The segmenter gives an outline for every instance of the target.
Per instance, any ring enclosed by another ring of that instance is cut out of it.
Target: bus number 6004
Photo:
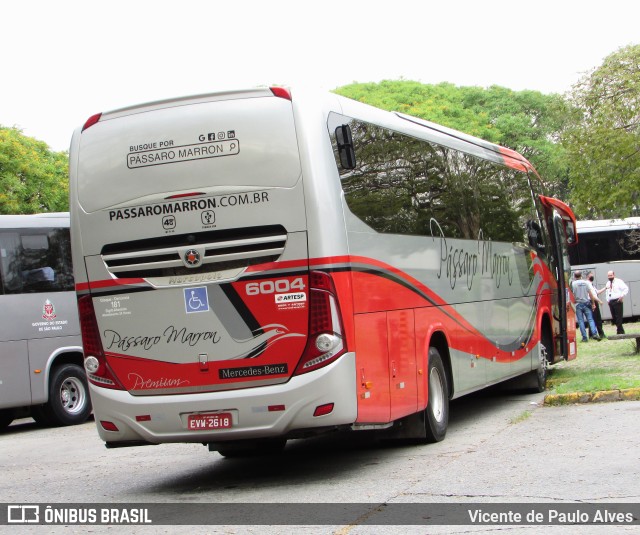
[[[289,279],[267,280],[266,281],[249,283],[245,287],[247,295],[272,294],[275,293],[285,293],[293,290],[298,291],[304,291],[305,287],[304,281],[300,276],[291,281]]]

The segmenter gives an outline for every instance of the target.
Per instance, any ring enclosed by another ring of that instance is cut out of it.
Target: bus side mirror
[[[544,242],[542,238],[542,232],[539,224],[533,220],[529,220],[526,224],[528,241],[530,246],[535,249],[542,254],[546,253],[545,252],[545,247]]]
[[[573,222],[564,220],[566,221],[564,222],[565,228],[565,232],[567,239],[567,243],[570,245],[574,245],[577,243],[574,225]]]
[[[347,125],[341,125],[336,128],[335,132],[339,155],[342,168],[347,170],[354,169],[356,165],[355,151],[353,147],[353,141],[350,127]]]

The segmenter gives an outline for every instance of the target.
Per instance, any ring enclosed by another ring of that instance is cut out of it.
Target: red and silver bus
[[[539,177],[528,161],[514,151],[411,116],[384,111],[332,94],[317,97],[279,87],[195,96],[140,105],[92,116],[73,136],[70,155],[72,237],[75,273],[87,373],[99,435],[109,447],[195,441],[225,455],[281,449],[288,439],[339,429],[387,429],[388,434],[428,442],[445,438],[450,400],[520,375],[536,390],[544,389],[547,365],[576,356],[575,317],[567,284],[570,271],[566,248],[575,238],[575,216],[563,202],[542,195]]]

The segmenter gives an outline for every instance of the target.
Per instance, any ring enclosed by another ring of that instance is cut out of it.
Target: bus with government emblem
[[[318,95],[275,87],[215,93],[153,102],[93,115],[73,135],[70,153],[71,228],[76,285],[87,372],[99,436],[109,448],[178,442],[202,443],[225,456],[281,451],[287,440],[339,430],[379,430],[384,436],[429,443],[445,438],[450,400],[512,378],[536,392],[544,390],[548,365],[576,357],[574,300],[569,287],[568,248],[576,242],[575,217],[567,204],[544,194],[541,180],[530,163],[517,152],[403,113],[384,111],[334,94]]]
[[[38,423],[57,426],[83,423],[91,414],[90,396],[85,373],[72,265],[68,213],[44,213],[31,215],[0,215],[0,304],[3,319],[0,323],[0,429],[5,429],[15,419],[32,416]]]
[[[577,220],[577,228],[581,238],[576,247],[571,247],[569,251],[572,271],[580,270],[586,275],[593,273],[594,277],[593,284],[599,290],[603,289],[607,283],[607,273],[614,270],[615,276],[623,280],[630,290],[624,300],[623,313],[624,318],[630,320],[640,318],[640,216],[606,220]],[[611,320],[611,314],[606,301],[606,294],[601,294],[602,304],[601,308],[602,320]]]

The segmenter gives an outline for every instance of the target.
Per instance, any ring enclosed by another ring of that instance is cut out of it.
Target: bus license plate
[[[213,413],[211,414],[205,414],[189,415],[188,420],[188,430],[210,430],[232,428],[232,417],[231,413]]]

